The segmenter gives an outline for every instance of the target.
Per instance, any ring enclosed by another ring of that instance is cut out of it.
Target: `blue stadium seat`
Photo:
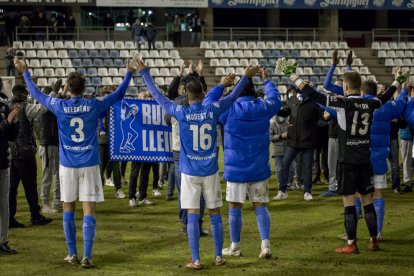
[[[291,55],[290,51],[288,50],[282,50],[281,55],[284,57],[290,57]]]
[[[321,76],[320,78],[320,82],[323,84],[326,78],[326,76]]]
[[[119,51],[117,50],[111,50],[110,53],[110,57],[114,58],[118,58],[119,56]]]
[[[272,75],[271,80],[275,85],[279,84],[280,80],[281,79],[277,76],[273,76]]]
[[[93,66],[92,60],[88,58],[89,59],[83,59],[83,66],[85,67],[89,67]]]
[[[90,76],[97,76],[97,69],[94,67],[90,67],[92,68],[88,68],[87,71],[87,75]]]
[[[289,78],[285,76],[282,76],[281,79],[280,84],[285,84],[286,85],[291,84],[291,82]]]
[[[100,50],[99,55],[101,56],[99,57],[105,58],[109,57],[109,53],[108,50]]]
[[[79,73],[80,73],[85,76],[86,74],[86,69],[82,67],[80,67],[75,70]]]
[[[296,62],[297,63],[299,67],[303,67],[306,66],[306,62],[305,59],[297,59]]]
[[[85,93],[86,94],[94,94],[95,92],[95,88],[93,87],[88,86],[87,88],[86,86]]]
[[[138,88],[134,86],[130,86],[128,89],[127,95],[128,94],[133,95],[137,95],[138,93]]]
[[[272,58],[268,59],[268,65],[272,67],[275,67],[276,65],[276,59],[275,58]]]
[[[102,67],[103,65],[103,60],[99,58],[95,58],[93,61],[93,66],[98,67]]]
[[[280,50],[273,50],[272,53],[272,57],[274,58],[278,58],[282,57]]]
[[[99,52],[96,50],[90,50],[89,52],[89,56],[92,58],[96,58],[99,57]]]
[[[92,80],[92,84],[95,86],[100,86],[101,84],[101,78],[99,77],[93,77]]]
[[[121,59],[115,59],[114,62],[114,66],[117,67],[123,67],[127,65],[123,63],[125,62]]]
[[[267,72],[269,76],[271,76],[275,74],[275,72],[274,68],[266,68],[266,72]]]
[[[137,85],[143,85],[143,79],[140,77],[135,77],[134,79],[134,83]]]
[[[263,57],[268,58],[272,57],[272,54],[270,50],[264,50],[262,51]]]
[[[75,67],[82,67],[82,60],[80,59],[73,59],[72,61],[72,65]]]
[[[268,61],[265,57],[265,59],[259,59],[259,64],[260,66],[264,66],[264,67],[268,66]]]
[[[79,50],[79,54],[78,52],[80,58],[85,58],[89,57],[88,51],[86,50]]]
[[[315,59],[307,59],[306,65],[310,67],[316,66],[316,64]]]
[[[329,69],[329,67],[322,67],[322,74],[326,75],[328,73]]]
[[[310,78],[310,82],[314,84],[319,84],[320,82],[319,81],[319,77],[317,76],[311,76]]]
[[[253,76],[252,80],[254,84],[261,84],[262,82],[261,83],[261,78],[257,76]]]
[[[313,67],[313,71],[315,75],[322,75],[323,74],[322,71],[321,67]]]
[[[104,66],[107,67],[113,67],[114,65],[113,60],[111,59],[104,59],[103,62]]]
[[[299,50],[292,50],[291,52],[291,56],[295,58],[299,58],[300,57],[300,53]]]
[[[85,77],[85,85],[87,86],[91,85],[91,79],[89,77]]]
[[[77,58],[79,57],[78,54],[77,50],[69,50],[68,52],[68,56],[71,58]]]

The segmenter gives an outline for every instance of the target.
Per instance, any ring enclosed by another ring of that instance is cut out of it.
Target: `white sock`
[[[270,241],[267,239],[263,240],[261,242],[261,249],[268,248],[270,248]]]
[[[236,250],[240,249],[240,243],[238,242],[232,242],[231,244],[231,248],[232,250]]]
[[[348,244],[350,245],[354,243],[356,241],[354,240],[348,240]]]

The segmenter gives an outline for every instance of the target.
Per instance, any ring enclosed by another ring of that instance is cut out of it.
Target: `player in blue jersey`
[[[248,79],[260,71],[259,67],[248,66],[245,73],[230,95],[218,101],[213,101],[206,103],[210,98],[218,96],[214,93],[210,93],[205,97],[201,83],[197,81],[192,81],[186,84],[185,88],[188,99],[189,106],[177,105],[162,94],[153,83],[149,70],[142,61],[138,61],[138,67],[146,85],[150,92],[163,109],[177,120],[179,124],[181,150],[180,154],[181,188],[181,207],[188,210],[188,222],[187,226],[188,236],[192,257],[187,267],[193,269],[201,269],[199,250],[199,240],[200,234],[199,221],[200,196],[203,192],[206,207],[210,212],[210,218],[215,249],[215,262],[217,266],[226,263],[222,257],[223,235],[223,226],[220,211],[222,200],[218,171],[217,152],[217,124],[220,115],[229,108],[239,95],[247,83]]]
[[[32,81],[26,60],[16,60],[15,65],[17,69],[23,76],[31,96],[56,115],[58,121],[59,135],[60,174],[61,196],[63,203],[63,225],[69,253],[65,261],[74,264],[79,263],[77,256],[76,241],[75,210],[75,203],[79,192],[79,199],[83,204],[83,225],[84,257],[80,262],[83,267],[88,268],[92,266],[92,249],[96,228],[95,211],[97,202],[102,202],[104,198],[99,166],[99,152],[97,132],[100,114],[119,100],[124,97],[135,68],[127,62],[127,73],[122,83],[115,92],[103,98],[87,99],[83,97],[85,86],[85,79],[80,73],[74,72],[69,74],[65,88],[71,93],[71,99],[61,99],[53,98],[41,92]]]
[[[224,179],[227,180],[226,199],[229,203],[229,219],[231,246],[223,250],[223,255],[234,256],[240,256],[240,237],[242,225],[242,207],[248,194],[254,207],[261,240],[261,249],[260,258],[271,258],[270,239],[270,217],[266,205],[269,201],[269,190],[268,179],[271,175],[269,160],[270,126],[270,120],[279,110],[281,106],[281,100],[278,90],[270,80],[266,71],[262,69],[262,75],[265,87],[266,99],[255,98],[256,92],[252,81],[246,86],[239,97],[227,111],[221,115],[220,121],[224,123]]]

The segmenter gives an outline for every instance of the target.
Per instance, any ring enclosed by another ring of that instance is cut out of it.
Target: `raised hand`
[[[228,75],[222,78],[221,83],[224,87],[230,87],[234,84],[235,78],[236,77],[235,74],[228,74]]]
[[[56,93],[58,93],[62,85],[62,79],[58,79],[55,83],[53,83],[52,87],[52,91]]]
[[[332,62],[334,65],[338,65],[339,64],[338,51],[339,50],[335,49],[332,54]]]
[[[402,72],[402,70],[400,66],[397,66],[393,68],[393,73],[396,81],[402,84],[408,80],[406,79],[409,79],[410,72],[411,71],[407,70],[404,72]]]
[[[14,62],[16,68],[19,73],[21,73],[25,72],[28,68],[28,64],[27,64],[25,59],[15,59]]]
[[[182,76],[185,68],[185,63],[184,62],[180,65],[179,74],[178,76]]]
[[[297,64],[291,60],[287,60],[284,56],[283,58],[280,58],[277,60],[276,69],[279,73],[283,73],[285,75],[289,77],[294,74],[296,73]]]
[[[262,79],[264,80],[269,79],[269,76],[265,68],[263,67],[262,66],[261,71]]]
[[[250,65],[245,69],[244,76],[245,76],[249,78],[253,78],[252,77],[259,74],[260,72],[260,67],[258,66],[254,66]]]
[[[203,61],[204,60],[200,59],[196,68],[196,70],[199,76],[202,76],[203,64],[204,66],[203,62]]]
[[[346,65],[349,66],[351,66],[353,62],[353,51],[350,51],[348,54],[346,61]]]
[[[135,72],[136,70],[140,70],[136,67],[138,67],[138,62],[141,61],[139,58],[135,58],[135,57],[130,61],[128,58],[126,64],[126,69],[130,72]]]
[[[17,104],[9,114],[7,118],[7,122],[10,124],[11,124],[18,114],[18,113],[20,110],[20,106],[18,105]]]
[[[137,67],[136,70],[140,71],[146,68],[146,66],[144,62],[140,59],[139,59],[135,61],[137,62],[136,63]]]

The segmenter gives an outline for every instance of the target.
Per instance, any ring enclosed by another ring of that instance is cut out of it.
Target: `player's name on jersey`
[[[65,113],[85,113],[90,111],[91,107],[89,106],[74,106],[70,107],[65,107],[63,108]]]
[[[354,106],[359,109],[369,109],[369,105],[364,103],[354,103]]]
[[[145,152],[171,152],[170,144],[171,138],[171,132],[167,131],[160,131],[148,130],[143,129],[142,132],[142,150]]]
[[[151,104],[147,104],[143,103],[142,106],[142,122],[143,124],[152,125],[160,125],[167,126],[167,125],[164,119],[165,113],[163,109],[158,105]]]
[[[198,113],[186,114],[185,118],[186,118],[187,121],[202,121],[206,119],[207,119],[207,112],[201,112],[203,113]],[[210,118],[213,118],[213,114],[211,112],[210,114]]]

